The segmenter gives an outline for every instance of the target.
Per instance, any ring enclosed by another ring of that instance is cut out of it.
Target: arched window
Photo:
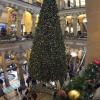
[[[80,5],[80,0],[76,0],[76,7],[79,7]]]
[[[81,0],[81,7],[84,7],[85,5],[85,0]]]

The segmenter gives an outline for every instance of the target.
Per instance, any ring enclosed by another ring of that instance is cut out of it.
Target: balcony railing
[[[18,43],[25,41],[33,41],[34,37],[31,35],[22,36],[20,35],[21,36],[14,35],[16,36],[7,35],[6,36],[2,37],[4,36],[1,37],[0,35],[0,44],[4,44],[8,43],[6,44],[11,43],[17,43],[20,42]],[[63,36],[64,38],[65,44],[71,45],[75,44],[76,45],[80,45],[81,47],[81,45],[84,46],[85,46],[87,41],[87,37],[83,36],[77,36],[72,35],[68,36]]]
[[[28,9],[35,12],[35,13],[39,13],[41,8],[36,4],[35,3],[31,4],[24,2],[23,2],[19,0],[0,0],[0,3],[3,4],[11,4],[13,7],[15,5],[22,8],[27,9]]]
[[[41,7],[41,5],[39,5],[39,3],[33,1],[32,3],[31,3],[27,1],[26,1],[22,0],[24,1],[18,0],[16,1],[22,2],[28,4],[35,6]]]
[[[77,34],[76,36],[74,33],[68,33],[66,30],[63,36],[65,40],[69,39],[72,40],[70,39],[79,40],[86,40],[87,38],[87,32],[80,33],[82,32],[78,31]]]
[[[16,36],[7,35],[5,36],[0,36],[0,43],[9,43],[20,42],[28,40],[33,40],[33,36],[31,35],[27,35],[23,36],[19,35],[21,36],[14,35]]]

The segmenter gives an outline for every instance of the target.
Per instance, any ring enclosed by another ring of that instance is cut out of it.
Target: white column
[[[69,31],[69,35],[71,32],[71,24],[73,23],[68,23]]]
[[[76,0],[73,0],[74,6],[75,8],[76,6]]]
[[[24,78],[22,66],[23,62],[23,54],[24,50],[22,46],[23,45],[20,45],[18,50],[17,57],[17,62],[18,70],[18,74],[20,82],[20,88],[25,89],[26,85],[25,87],[25,79]]]
[[[34,13],[32,16],[33,25],[32,23],[32,35],[35,36],[36,24],[36,15]]]
[[[64,35],[65,29],[67,25],[66,24],[66,20],[64,15],[62,18],[62,15],[60,21],[62,32],[63,36]]]
[[[23,15],[24,10],[23,12],[23,10],[19,10],[18,12],[17,19],[17,35],[21,35],[22,33],[22,28],[21,23]]]
[[[59,10],[60,8],[60,0],[56,0],[56,3]]]
[[[73,20],[73,30],[74,36],[77,36],[77,24],[78,20],[77,19],[77,15],[72,16],[74,17]]]
[[[65,1],[64,0],[60,0],[60,9],[64,9],[65,7]]]
[[[7,87],[10,86],[9,79],[8,78],[7,67],[6,69],[7,66],[5,60],[5,52],[2,52],[2,67],[4,74],[4,78],[5,84]]]
[[[80,28],[82,34],[83,32],[83,22],[80,22]]]
[[[79,0],[79,7],[81,7],[81,0]]]
[[[72,1],[69,0],[65,0],[64,3],[65,1],[64,5],[65,3],[65,9],[67,9],[71,6],[70,2]]]

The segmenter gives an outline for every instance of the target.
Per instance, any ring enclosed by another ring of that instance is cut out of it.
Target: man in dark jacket
[[[29,86],[29,84],[31,80],[31,77],[28,77],[26,81],[28,88]]]

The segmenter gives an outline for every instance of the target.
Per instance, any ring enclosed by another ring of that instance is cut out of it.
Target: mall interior
[[[15,67],[20,68],[18,67],[23,66],[23,70],[27,73],[27,67],[30,55],[32,43],[32,41],[35,35],[35,29],[36,29],[39,18],[39,14],[43,1],[44,0],[0,0],[0,78],[2,78],[2,77],[7,80],[11,80],[12,79],[11,72],[15,71],[19,72],[18,71]],[[70,58],[68,62],[69,64],[74,63],[74,66],[78,65],[78,68],[73,69],[78,71],[80,70],[82,66],[84,66],[86,60],[87,60],[91,61],[90,57],[94,57],[95,53],[94,54],[95,49],[98,49],[99,43],[98,37],[98,32],[94,33],[97,34],[97,35],[93,36],[95,35],[90,36],[91,35],[86,33],[92,33],[96,31],[93,27],[97,25],[95,24],[91,26],[92,28],[88,27],[88,29],[87,30],[87,16],[89,17],[93,14],[94,14],[95,10],[93,9],[86,10],[86,1],[88,5],[92,8],[92,6],[96,8],[96,5],[91,4],[93,5],[91,5],[87,2],[91,0],[84,1],[86,0],[56,0],[59,12],[58,13],[58,14],[60,18],[60,23],[64,39],[64,41],[66,49],[66,54],[70,55]],[[92,21],[88,23],[90,25],[92,24],[90,23],[95,23],[95,21],[90,18],[89,21]],[[87,48],[89,51],[92,47],[93,48],[93,50],[87,54]],[[96,57],[99,58],[98,54],[100,55],[100,53],[98,53],[97,55],[96,53]],[[98,43],[97,44],[96,48],[93,47],[96,43]],[[7,86],[9,82],[5,81],[5,83]],[[100,21],[99,17],[96,21],[97,22]],[[94,38],[98,41],[95,41],[90,37]],[[88,39],[87,40],[87,35],[89,36]],[[97,26],[97,30],[100,30],[98,28]],[[92,12],[94,13],[90,13],[90,12]]]
[[[39,18],[39,14],[43,1],[44,0],[0,0],[0,74],[2,79],[2,73],[4,73],[4,79],[9,79],[11,75],[8,75],[11,70],[15,71],[18,64],[25,66],[27,66],[30,55],[32,43],[32,39],[34,38],[35,34],[35,29],[36,29]],[[83,65],[84,65],[86,54],[87,33],[87,18],[86,13],[85,0],[56,0],[59,12],[60,20],[61,27],[64,39],[65,40],[66,54],[70,55],[70,60],[68,61],[69,65],[73,62],[76,67],[76,64],[80,67],[76,69],[80,69],[82,64]],[[5,82],[6,86],[8,83]],[[18,59],[21,58],[23,59]]]

